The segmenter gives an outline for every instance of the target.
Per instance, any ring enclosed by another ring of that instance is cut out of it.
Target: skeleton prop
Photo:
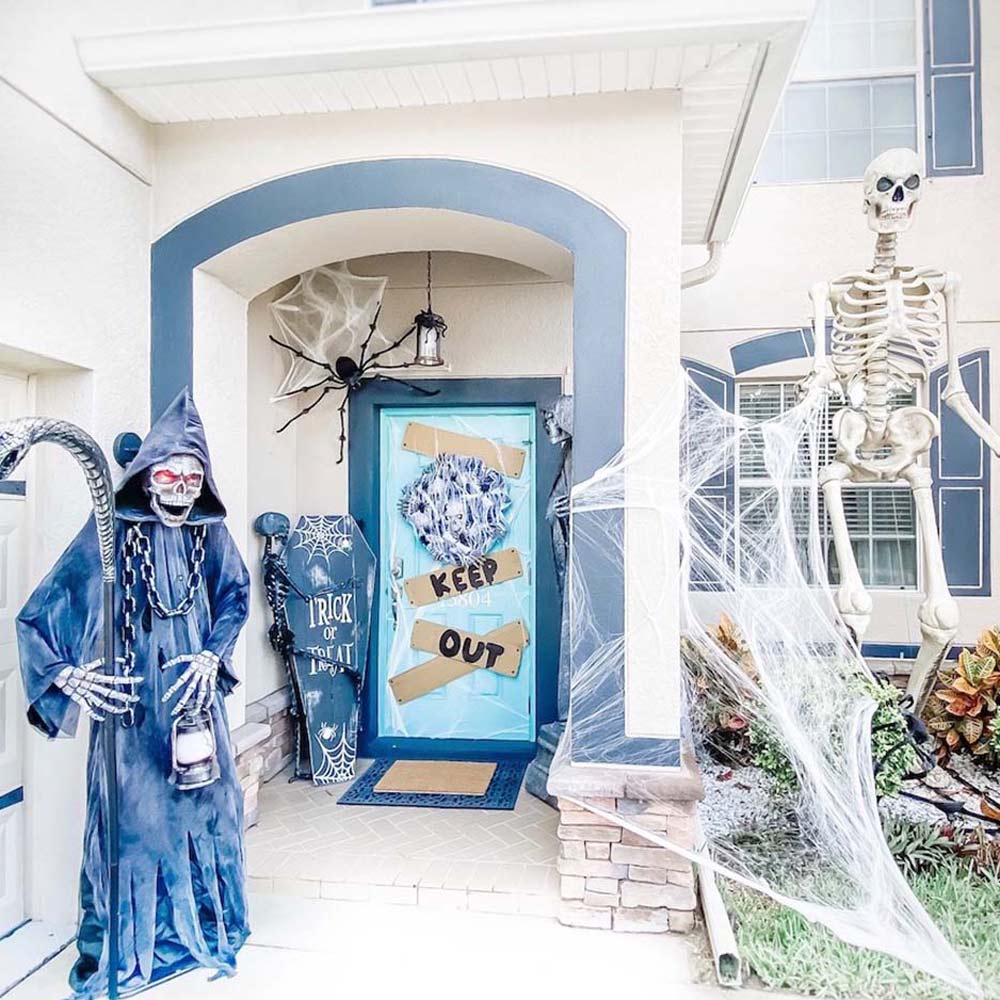
[[[179,395],[151,429],[114,496],[114,520],[88,522],[23,608],[16,624],[29,721],[46,736],[74,735],[81,710],[100,723],[92,727],[77,960],[69,978],[76,997],[135,991],[198,965],[232,974],[237,953],[248,935],[244,884],[242,795],[230,747],[224,697],[238,682],[230,665],[231,652],[248,613],[247,571],[224,524],[225,513],[212,474],[202,423],[188,393]],[[103,833],[113,817],[104,804],[104,789],[116,782],[121,851],[116,863],[123,890],[119,901],[109,890],[109,845]],[[102,665],[102,555],[106,558],[114,602],[109,635],[116,648],[115,671]],[[101,732],[114,732],[118,752],[109,759],[96,751]]]
[[[269,511],[258,516],[254,523],[254,531],[264,539],[264,548],[261,558],[261,578],[267,603],[272,617],[272,623],[268,630],[268,639],[271,646],[281,659],[287,675],[292,696],[291,711],[295,733],[293,773],[289,781],[312,777],[308,755],[309,737],[305,727],[305,712],[302,695],[294,660],[295,637],[289,625],[286,602],[292,584],[288,577],[284,551],[291,531],[290,521],[287,516],[279,512]]]
[[[894,388],[911,389],[918,378],[925,378],[944,347],[948,358],[948,376],[942,398],[995,454],[1000,454],[1000,438],[974,407],[961,379],[956,338],[959,275],[931,266],[912,267],[897,262],[897,235],[908,230],[925,186],[921,161],[911,149],[891,149],[874,159],[865,173],[863,210],[876,237],[873,264],[816,284],[811,290],[815,346],[814,371],[805,384],[810,392],[824,392],[835,384],[854,405],[839,412],[833,422],[837,457],[819,473],[842,579],[835,598],[838,609],[860,645],[871,619],[872,601],[864,586],[850,541],[842,493],[844,484],[905,482],[913,492],[927,592],[918,612],[922,641],[907,688],[919,712],[937,670],[956,634],[959,621],[957,604],[949,593],[931,489],[931,469],[919,462],[941,430],[937,416],[921,406],[906,406],[890,412],[890,393]],[[830,357],[826,356],[825,335],[828,312],[833,318]]]

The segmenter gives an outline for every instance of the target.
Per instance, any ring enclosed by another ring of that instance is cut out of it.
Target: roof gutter
[[[721,267],[723,249],[726,243],[720,241],[712,241],[707,244],[708,258],[703,264],[684,270],[681,275],[681,290],[708,282],[717,274]]]

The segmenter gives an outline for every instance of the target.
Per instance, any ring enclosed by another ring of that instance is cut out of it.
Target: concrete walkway
[[[379,996],[432,996],[437,1000],[509,1000],[513,996],[603,997],[668,997],[672,1000],[750,999],[776,996],[747,990],[738,994],[694,982],[695,959],[690,944],[669,935],[632,935],[565,928],[548,919],[441,910],[431,908],[257,895],[251,897],[253,937],[241,954],[238,976],[210,983],[207,973],[198,970],[159,987],[148,995],[160,1000],[291,998]],[[72,946],[6,996],[11,1000],[55,1000],[67,996],[66,976],[76,952]]]

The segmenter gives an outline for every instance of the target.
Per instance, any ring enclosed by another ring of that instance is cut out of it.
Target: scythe
[[[81,466],[90,492],[99,544],[103,590],[103,652],[105,669],[114,672],[116,663],[114,617],[115,560],[114,495],[108,462],[100,447],[90,435],[72,423],[48,418],[24,418],[0,423],[0,480],[8,479],[33,445],[40,442],[51,442],[67,450]],[[119,898],[119,853],[118,786],[115,720],[112,716],[102,723],[101,737],[107,777],[108,941],[107,962],[109,999],[118,1000]]]

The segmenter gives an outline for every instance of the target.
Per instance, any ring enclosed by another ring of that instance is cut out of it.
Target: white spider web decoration
[[[323,761],[314,773],[313,778],[316,783],[338,783],[353,779],[355,775],[356,745],[350,738],[347,725],[340,726],[327,723],[320,726],[316,733],[317,741],[323,756]],[[339,727],[340,739],[334,744]]]
[[[619,803],[614,809],[590,800],[583,807],[653,847],[671,851],[822,924],[845,942],[892,956],[973,995],[984,995],[973,975],[913,892],[885,843],[877,801],[871,733],[876,704],[864,682],[875,683],[868,666],[841,622],[827,576],[818,497],[824,396],[814,390],[787,412],[756,424],[722,409],[680,372],[663,390],[661,403],[630,434],[624,449],[571,492],[570,606],[573,704],[587,707],[572,714],[550,770],[548,793],[582,804],[593,771],[572,759],[574,744],[601,749],[611,760],[626,736],[611,693],[626,675],[629,652],[657,664],[677,663],[684,686],[684,736],[709,777],[713,714],[705,712],[701,681],[733,700],[743,718],[764,730],[795,775],[795,789],[785,792],[770,784],[765,808],[742,809],[738,780],[727,786],[707,779],[700,814],[665,830],[646,829]],[[759,447],[768,483],[766,499],[756,504],[767,516],[749,516],[711,491],[733,471],[742,448]],[[663,802],[663,781],[655,769],[629,771],[629,799]],[[754,675],[717,640],[714,629],[722,613],[739,628]],[[627,616],[607,613],[607,579],[614,572],[626,579]],[[700,675],[680,653],[680,637],[705,666]],[[708,843],[692,849],[691,831],[698,828]],[[810,516],[798,515],[803,482]]]
[[[368,336],[383,297],[388,278],[352,275],[346,263],[336,263],[304,272],[290,291],[273,302],[270,311],[275,324],[275,337],[280,343],[302,352],[310,358],[333,365],[338,357],[346,355],[356,358],[361,345]],[[289,352],[282,352],[288,355],[288,368],[272,399],[275,403],[323,382],[327,374],[326,370]],[[369,345],[369,354],[389,346],[389,341],[376,330]]]
[[[305,548],[311,560],[319,552],[328,562],[331,554],[341,552],[350,552],[352,545],[352,525],[350,519],[344,516],[314,515],[304,515],[302,519],[305,523],[298,526],[294,534],[294,548]]]

